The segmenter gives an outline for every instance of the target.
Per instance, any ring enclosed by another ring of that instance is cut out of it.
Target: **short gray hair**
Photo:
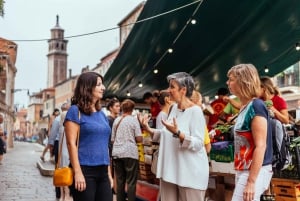
[[[192,95],[192,93],[195,88],[195,83],[193,77],[189,74],[185,72],[179,72],[168,75],[167,78],[168,82],[172,81],[170,80],[175,80],[178,84],[180,88],[185,87],[186,87],[187,90],[186,95],[189,99]]]

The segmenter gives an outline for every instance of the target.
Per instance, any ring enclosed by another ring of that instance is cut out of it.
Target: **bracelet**
[[[181,131],[179,130],[175,133],[173,133],[173,137],[175,138],[179,138]]]

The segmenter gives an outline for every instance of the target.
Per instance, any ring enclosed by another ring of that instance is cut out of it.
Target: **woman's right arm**
[[[73,169],[75,182],[75,188],[80,191],[81,191],[85,190],[86,186],[85,179],[82,173],[82,172],[79,161],[78,156],[77,142],[77,138],[80,127],[79,125],[71,121],[66,121],[64,125],[65,125],[65,129],[67,145],[70,158],[70,161]]]

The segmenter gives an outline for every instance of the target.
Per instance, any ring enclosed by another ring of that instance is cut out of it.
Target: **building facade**
[[[68,41],[64,39],[64,29],[62,29],[59,25],[59,16],[57,16],[56,23],[55,27],[51,29],[51,39],[48,40],[49,51],[47,56],[48,58],[48,72],[47,87],[50,88],[63,81],[66,80],[67,76],[67,56],[68,58],[67,49],[67,45]]]
[[[3,38],[0,38],[0,112],[4,118],[4,122],[0,125],[8,134],[8,146],[13,148],[13,136],[12,131],[14,119],[15,110],[14,109],[14,96],[15,88],[14,90],[15,84],[15,78],[17,71],[17,69],[15,65],[17,56],[17,44],[11,41],[7,40]]]

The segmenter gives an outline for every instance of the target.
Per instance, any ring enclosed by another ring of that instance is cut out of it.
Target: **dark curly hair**
[[[103,77],[99,74],[95,72],[83,72],[78,78],[73,97],[71,99],[71,105],[77,105],[80,111],[86,114],[91,114],[92,112],[92,108],[91,106],[93,98],[93,91],[97,84],[97,80],[99,76],[100,77],[103,83]],[[101,101],[100,99],[95,103],[95,107],[97,111],[101,110]]]

